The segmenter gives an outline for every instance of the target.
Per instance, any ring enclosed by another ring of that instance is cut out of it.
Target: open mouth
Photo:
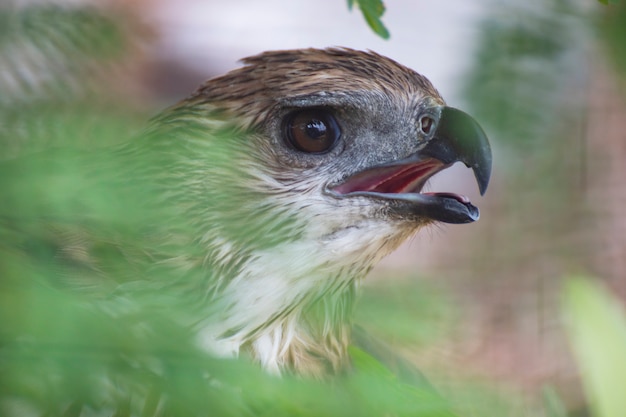
[[[412,213],[447,223],[469,223],[479,219],[479,211],[466,196],[449,192],[422,192],[425,183],[435,174],[451,166],[453,163],[445,163],[432,157],[420,160],[412,159],[371,168],[353,175],[340,184],[330,187],[329,192],[338,197],[354,197],[359,196],[387,200],[394,200],[405,204],[400,205]]]
[[[343,183],[332,188],[336,192],[342,194],[347,194],[357,192],[368,192],[388,194],[418,193],[429,178],[446,167],[442,162],[435,159],[430,158],[424,161],[390,166],[377,167],[356,174]]]

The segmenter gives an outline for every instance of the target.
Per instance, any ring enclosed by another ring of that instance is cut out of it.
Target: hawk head
[[[372,266],[420,228],[433,222],[466,223],[478,220],[478,210],[465,196],[444,192],[420,192],[431,176],[459,161],[472,169],[481,193],[486,190],[491,170],[491,155],[488,140],[479,125],[463,111],[448,107],[427,78],[379,54],[345,49],[271,51],[243,60],[243,67],[206,82],[195,93],[155,119],[150,135],[168,160],[161,167],[166,198],[179,204],[194,233],[189,238],[203,256],[185,261],[205,271],[195,285],[198,306],[205,312],[197,324],[202,343],[215,352],[226,354],[247,352],[269,369],[277,371],[288,369],[313,374],[339,369],[346,364],[346,348],[350,338],[350,314],[357,284]]]

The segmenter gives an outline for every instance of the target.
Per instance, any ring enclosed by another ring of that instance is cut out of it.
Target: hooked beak
[[[330,187],[328,192],[337,197],[365,196],[376,199],[391,200],[395,203],[390,206],[402,214],[410,214],[448,223],[469,223],[479,219],[479,211],[466,196],[444,192],[432,193],[421,193],[422,189],[427,180],[435,174],[457,162],[462,162],[473,171],[481,196],[486,192],[491,174],[492,156],[488,139],[479,124],[468,114],[452,107],[436,106],[424,110],[423,115],[427,115],[433,128],[427,138],[425,146],[414,154],[406,158],[370,168],[353,175],[340,184]]]
[[[420,154],[426,156],[430,156],[439,160],[445,164],[461,161],[468,167],[472,169],[479,188],[480,194],[484,195],[487,189],[491,173],[492,157],[490,146],[486,135],[481,127],[473,118],[463,111],[450,107],[442,107],[437,128],[432,138]]]

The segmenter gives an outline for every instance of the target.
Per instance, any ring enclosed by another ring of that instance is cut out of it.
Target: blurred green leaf
[[[12,107],[21,102],[30,102],[53,97],[60,102],[66,102],[84,94],[92,88],[86,80],[96,78],[115,58],[119,58],[129,45],[121,24],[97,9],[85,7],[65,7],[49,4],[40,4],[21,7],[0,7],[0,59],[5,76],[0,78],[0,106]]]
[[[358,349],[351,350],[356,371],[334,379],[333,383],[305,380],[289,375],[277,379],[244,360],[214,360],[197,348],[189,329],[177,323],[185,307],[163,302],[156,306],[112,293],[110,299],[97,303],[89,296],[64,291],[45,285],[53,271],[1,250],[0,272],[0,415],[34,415],[62,416],[73,410],[77,415],[206,416],[379,416],[384,415],[430,417],[451,415],[446,402],[434,392],[401,383],[375,359]],[[111,301],[118,303],[117,308],[112,308]]]
[[[622,417],[626,408],[626,397],[623,390],[626,385],[626,318],[623,307],[602,287],[590,280],[578,277],[570,279],[565,289],[563,309],[568,322],[569,337],[576,355],[581,372],[582,379],[594,417]]]
[[[366,285],[356,308],[356,321],[365,328],[390,343],[407,344],[426,344],[441,336],[446,331],[446,325],[451,326],[454,312],[449,301],[441,290],[428,285],[417,277],[406,277],[408,278],[392,285]]]
[[[396,377],[380,362],[363,350],[353,346],[350,346],[350,356],[353,366],[360,372],[365,372],[388,380],[392,380]]]
[[[583,12],[576,9],[574,4],[557,0],[543,0],[530,9],[515,3],[508,3],[502,7],[493,8],[481,24],[477,50],[473,55],[473,66],[465,80],[464,95],[473,115],[492,130],[498,139],[515,146],[535,149],[539,145],[543,147],[547,141],[554,140],[555,132],[574,100],[571,95],[579,84],[587,60],[582,47],[586,33],[583,29],[586,23]]]
[[[626,78],[626,42],[623,41],[626,39],[626,3],[620,2],[615,2],[616,7],[609,8],[602,10],[597,17],[596,22],[596,27],[601,39],[606,47],[606,54],[609,60],[613,64],[616,71],[623,79]]]
[[[546,413],[546,417],[569,417],[565,406],[553,387],[547,385],[542,391],[543,405]]]
[[[50,4],[42,4],[18,8],[0,8],[0,47],[9,46],[13,48],[16,43],[31,42],[39,47],[42,52],[46,53],[54,49],[58,52],[64,51],[69,54],[79,53],[91,56],[99,56],[103,58],[110,58],[123,50],[125,45],[123,33],[120,25],[97,9],[84,7],[74,8]]]
[[[615,5],[621,2],[619,1],[621,0],[597,0],[601,3],[605,5]]]
[[[386,10],[382,0],[348,0],[348,8],[351,10],[355,4],[357,4],[370,28],[378,35],[384,39],[390,39],[390,34],[388,30],[381,21],[381,18]]]

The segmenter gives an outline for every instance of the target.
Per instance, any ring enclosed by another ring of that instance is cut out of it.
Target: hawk
[[[360,282],[377,262],[426,225],[438,222],[459,224],[476,221],[480,213],[467,197],[449,192],[422,192],[430,177],[460,161],[472,170],[482,195],[487,188],[491,169],[491,153],[487,137],[477,122],[462,111],[448,106],[427,78],[379,54],[343,48],[270,51],[243,60],[243,66],[204,83],[197,91],[154,118],[145,132],[123,146],[68,156],[58,151],[3,163],[2,187],[6,201],[17,201],[24,193],[44,195],[21,214],[2,212],[3,217],[29,218],[14,245],[50,259],[60,287],[87,294],[107,309],[132,309],[132,300],[149,300],[154,311],[179,308],[185,311],[177,319],[194,332],[198,344],[218,356],[248,355],[270,372],[320,376],[343,371],[349,364],[348,349],[352,335],[351,314]],[[62,184],[65,195],[46,195],[47,184]],[[29,180],[33,166],[46,173],[36,181]],[[37,232],[37,251],[28,235]]]

